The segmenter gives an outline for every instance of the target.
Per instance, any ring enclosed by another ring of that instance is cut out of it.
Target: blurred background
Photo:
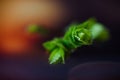
[[[119,45],[120,45],[119,31],[120,29],[120,1],[118,0],[43,0],[23,0],[1,0],[0,3],[0,38],[0,72],[0,76],[1,80],[67,80],[70,76],[68,75],[71,70],[72,69],[78,65],[85,63],[101,62],[120,63]],[[66,60],[66,64],[62,65],[49,65],[47,60],[48,56],[42,46],[42,43],[55,37],[56,36],[62,36],[64,32],[65,27],[67,27],[70,23],[75,21],[78,22],[82,22],[91,17],[95,17],[98,21],[102,23],[109,29],[111,36],[110,40],[104,43],[96,44],[79,48],[71,55],[70,59]],[[27,30],[31,24],[35,24],[39,26],[41,26],[48,30],[49,34],[45,35],[39,34],[32,34],[27,31]],[[120,64],[116,65],[116,66],[120,65]]]

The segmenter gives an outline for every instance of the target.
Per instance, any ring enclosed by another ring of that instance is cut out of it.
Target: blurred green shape
[[[104,42],[105,41],[109,40],[110,36],[109,31],[104,25],[100,23],[97,23],[93,25],[90,30],[92,34],[92,38],[96,41]]]
[[[48,34],[48,30],[44,28],[41,26],[39,26],[35,24],[32,24],[28,26],[27,31],[30,33],[37,33],[44,34],[42,35]]]

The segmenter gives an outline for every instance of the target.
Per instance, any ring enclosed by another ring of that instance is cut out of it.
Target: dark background
[[[77,51],[72,54],[70,59],[67,60],[65,65],[49,65],[46,63],[40,62],[38,59],[36,62],[36,59],[25,59],[18,61],[20,60],[13,60],[9,59],[1,62],[1,65],[4,65],[2,66],[0,66],[1,72],[1,78],[3,78],[7,80],[66,80],[68,74],[71,69],[79,64],[85,63],[96,62],[107,62],[105,61],[112,62],[120,62],[120,51],[119,53],[120,40],[119,36],[120,30],[120,1],[118,0],[64,0],[63,2],[67,5],[70,11],[70,16],[71,16],[67,24],[66,22],[65,25],[66,25],[72,22],[73,21],[81,22],[91,17],[96,17],[97,20],[105,25],[109,30],[111,35],[111,39],[107,42],[99,44],[94,44],[96,45],[82,47],[77,49]],[[6,63],[8,64],[3,64]]]
[[[120,22],[120,14],[119,16],[120,12],[120,4],[119,6],[120,1],[118,0],[78,0],[74,1],[72,0],[70,5],[72,5],[71,8],[72,10],[73,20],[81,21],[85,21],[84,20],[89,18],[90,17],[96,17],[97,20],[105,25],[109,30],[111,35],[111,39],[108,42],[101,44],[85,47],[79,48],[75,55],[73,54],[76,58],[76,56],[80,57],[77,59],[81,59],[82,57],[82,56],[87,59],[88,58],[90,58],[92,60],[105,60],[120,61],[119,51],[120,37],[119,39],[120,26],[119,28]],[[85,61],[84,59],[83,61]]]

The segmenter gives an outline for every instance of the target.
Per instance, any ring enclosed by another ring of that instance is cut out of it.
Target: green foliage
[[[49,58],[50,64],[56,64],[60,62],[62,62],[64,64],[65,63],[64,58],[65,54],[63,49],[59,47],[56,47],[51,53],[51,54]]]
[[[108,31],[102,24],[98,23],[95,19],[91,18],[86,21],[80,24],[75,23],[71,24],[66,32],[63,37],[59,38],[56,38],[50,41],[44,43],[43,45],[44,47],[50,54],[49,60],[50,64],[66,63],[64,61],[65,56],[66,57],[70,55],[69,54],[77,48],[85,45],[90,45],[92,44],[94,40],[99,41],[104,41],[108,40],[109,36],[109,32]]]

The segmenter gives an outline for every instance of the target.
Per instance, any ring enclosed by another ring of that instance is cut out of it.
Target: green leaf
[[[54,48],[58,47],[64,49],[64,51],[68,51],[63,44],[62,45],[63,39],[61,38],[56,38],[51,41],[46,42],[43,44],[44,48],[46,48],[50,53]]]
[[[86,25],[83,26],[84,25],[81,26],[76,24],[72,24],[68,30],[65,34],[65,36],[63,37],[65,41],[69,43],[69,45],[72,45],[69,47],[74,48],[76,48],[83,45],[90,45],[92,42],[92,35],[90,31],[88,30],[90,29],[86,29],[84,26]],[[88,23],[86,23],[87,26]],[[66,44],[67,44],[67,43],[66,42]]]
[[[63,40],[64,44],[68,47],[67,48],[71,49],[76,48],[79,46],[77,45],[73,42],[73,38],[72,34],[75,30],[77,25],[76,24],[72,24],[68,30],[65,34],[63,38]]]
[[[53,42],[49,41],[47,43],[46,41],[43,45],[46,50],[50,52],[56,47],[56,44],[52,41]]]
[[[71,36],[72,32],[73,30],[74,32],[74,30],[77,25],[76,23],[72,23],[69,27],[64,35],[64,39],[67,39]]]
[[[61,48],[55,48],[51,53],[49,59],[50,64],[54,64],[63,63],[64,64],[65,63],[64,59],[65,55],[64,50]]]
[[[76,30],[72,32],[72,39],[75,41],[73,42],[80,45],[80,46],[83,45],[90,45],[92,42],[92,35],[90,31],[86,29],[82,28],[78,29],[76,29]],[[78,47],[79,47],[79,46],[78,46]]]

